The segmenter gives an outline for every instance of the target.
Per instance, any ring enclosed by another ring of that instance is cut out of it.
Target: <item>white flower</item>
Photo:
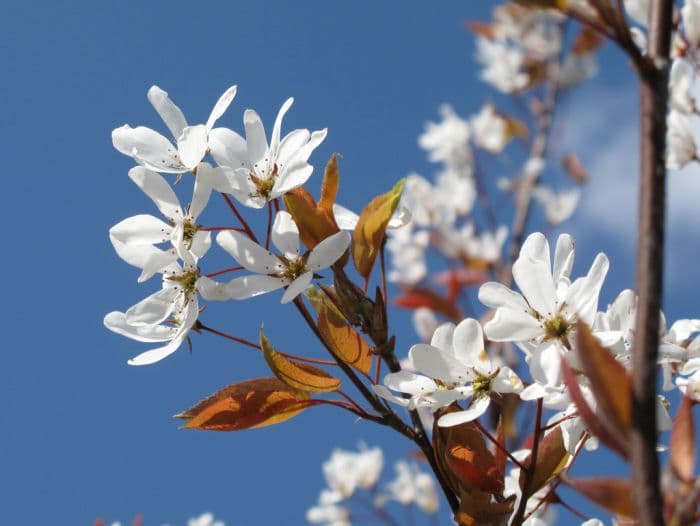
[[[330,459],[323,464],[322,468],[327,484],[331,490],[343,498],[349,498],[355,491],[357,487],[368,490],[374,487],[378,480],[383,466],[383,453],[379,447],[369,449],[361,443],[359,452],[355,452],[339,449],[333,451]]]
[[[689,116],[672,109],[669,114],[667,120],[668,131],[667,134],[667,145],[666,164],[669,169],[679,169],[689,163],[698,159],[696,146],[690,124]]]
[[[406,506],[414,503],[423,511],[428,514],[434,514],[439,508],[439,500],[432,477],[426,473],[418,470],[417,465],[401,460],[395,464],[395,468],[397,476],[387,487],[390,493],[389,497],[397,501]]]
[[[556,193],[549,187],[542,185],[537,185],[532,193],[533,197],[544,209],[547,220],[552,226],[556,226],[569,219],[577,207],[581,193],[578,188],[574,188]]]
[[[174,191],[162,176],[141,166],[132,168],[129,172],[129,177],[155,204],[165,217],[165,222],[151,215],[143,214],[130,217],[113,226],[110,230],[110,239],[118,255],[128,263],[142,269],[139,282],[144,281],[167,267],[179,258],[193,267],[212,245],[210,232],[202,231],[197,223],[197,218],[206,206],[213,187],[220,183],[217,179],[224,179],[222,172],[203,162],[198,168],[191,203],[187,209],[183,209]],[[170,241],[173,249],[161,250],[153,245]]]
[[[219,165],[232,170],[232,186],[229,192],[247,207],[261,208],[268,202],[305,183],[312,174],[313,168],[307,161],[313,151],[326,137],[327,129],[311,132],[305,129],[296,129],[281,139],[282,119],[293,103],[294,98],[288,98],[279,111],[274,124],[269,145],[268,144],[263,124],[256,111],[249,109],[244,112],[245,140],[238,134],[228,129],[217,129],[211,134],[210,143],[211,154]]]
[[[286,290],[282,297],[282,303],[288,303],[305,290],[311,282],[316,271],[329,267],[339,259],[347,249],[350,243],[350,235],[344,230],[326,238],[305,254],[300,255],[300,241],[298,227],[288,212],[280,211],[276,216],[272,229],[272,242],[282,254],[276,255],[254,242],[241,232],[233,231],[223,231],[217,237],[217,243],[245,268],[255,274],[234,279],[226,285],[227,294],[234,299],[245,299],[269,292],[287,286]]]
[[[140,301],[123,313],[117,311],[107,314],[104,319],[104,325],[113,332],[141,342],[167,342],[162,346],[145,352],[128,361],[129,365],[146,365],[158,362],[176,351],[187,337],[199,314],[198,292],[206,299],[215,300],[228,299],[222,285],[204,276],[200,276],[198,269],[189,266],[181,267],[173,261],[163,272],[163,280],[162,289]]]
[[[566,350],[574,349],[573,331],[576,321],[580,320],[591,326],[594,321],[600,291],[609,266],[607,257],[601,253],[597,255],[587,275],[572,282],[569,278],[574,258],[574,244],[572,238],[565,234],[559,236],[555,252],[553,268],[550,259],[549,244],[542,233],[532,233],[524,242],[518,258],[513,265],[513,279],[522,292],[518,294],[499,283],[491,282],[482,285],[479,291],[479,300],[488,307],[496,309],[494,316],[486,325],[484,329],[488,338],[494,341],[516,341],[530,353],[529,362],[531,373],[537,383],[553,386],[561,385],[560,355]]]
[[[391,255],[392,268],[388,273],[388,281],[406,284],[415,284],[424,278],[427,274],[426,251],[430,241],[429,231],[423,230],[415,230],[412,225],[396,230],[390,231],[386,245],[386,249]]]
[[[524,56],[520,50],[501,41],[495,41],[483,38],[477,38],[477,59],[484,67],[480,75],[481,79],[490,84],[503,93],[511,93],[526,88],[530,80],[529,76],[524,70]]]
[[[215,131],[213,127],[229,106],[236,94],[236,86],[229,87],[216,103],[206,123],[189,126],[181,110],[169,98],[167,93],[155,85],[148,90],[148,99],[166,124],[176,142],[175,146],[165,137],[152,129],[140,126],[135,128],[125,125],[112,131],[113,145],[118,151],[133,158],[140,164],[151,170],[167,173],[183,173],[195,169],[206,155],[209,145],[209,136]]]
[[[669,101],[671,108],[684,113],[693,113],[696,107],[695,98],[690,91],[693,84],[694,72],[692,64],[685,59],[681,58],[675,58],[672,63],[669,79]]]
[[[583,55],[569,54],[566,58],[558,71],[556,80],[558,85],[561,89],[569,88],[575,85],[595,76],[598,72],[598,67],[595,53],[588,53]]]
[[[424,341],[429,341],[439,325],[437,318],[432,310],[426,307],[419,307],[413,311],[413,324],[417,334]],[[403,369],[407,368],[402,360],[401,365]],[[413,369],[412,364],[411,367]]]
[[[433,222],[437,225],[451,223],[455,220],[456,216],[462,216],[468,214],[472,209],[477,196],[475,184],[472,178],[464,175],[461,172],[448,168],[437,174],[433,197],[436,204],[432,214]]]
[[[700,1],[696,0],[685,0],[685,4],[681,10],[683,25],[685,31],[685,35],[687,39],[692,46],[700,46]]]
[[[422,406],[427,406],[434,410],[461,399],[472,398],[471,406],[465,411],[452,413],[441,418],[438,425],[451,426],[478,418],[488,407],[491,393],[506,393],[519,392],[523,385],[513,371],[506,367],[496,367],[485,353],[482,330],[478,322],[472,319],[465,319],[456,327],[451,323],[445,323],[435,330],[430,344],[416,344],[409,350],[409,358],[417,373],[402,371],[387,374],[382,385],[375,386],[375,392],[382,397],[411,409]],[[389,389],[410,395],[410,399],[400,398],[390,393]]]
[[[318,505],[311,508],[307,511],[306,516],[307,521],[313,524],[321,524],[327,526],[351,526],[350,515],[348,507],[337,504],[343,498],[334,492],[329,490],[323,490],[320,495]]]
[[[468,122],[457,115],[451,105],[443,103],[438,110],[443,120],[438,123],[428,122],[425,126],[425,131],[418,139],[419,146],[429,152],[429,159],[434,162],[443,162],[448,165],[457,166],[471,165],[472,157],[469,147],[470,130]]]
[[[624,6],[627,13],[636,23],[646,28],[648,23],[649,3],[649,0],[624,0]]]
[[[700,402],[700,369],[688,377],[677,377],[675,380],[676,385],[683,395],[692,398],[695,402]]]
[[[440,237],[437,242],[438,247],[445,256],[458,258],[463,257],[472,260],[484,261],[492,263],[500,260],[503,245],[508,234],[508,227],[500,226],[495,233],[486,230],[478,234],[474,225],[471,221],[456,231],[451,228],[440,229]]]
[[[214,515],[208,512],[204,513],[198,517],[192,518],[188,520],[188,526],[226,526],[223,522],[214,519]]]
[[[480,147],[494,154],[500,153],[508,143],[512,135],[510,131],[507,120],[497,113],[493,105],[486,103],[482,108],[479,114],[471,119],[471,125],[474,137],[474,142]]]

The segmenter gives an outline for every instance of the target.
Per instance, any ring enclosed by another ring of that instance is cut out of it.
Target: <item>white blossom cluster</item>
[[[630,366],[637,296],[630,290],[622,291],[605,311],[598,311],[599,296],[609,267],[608,258],[602,253],[597,255],[586,275],[575,279],[571,277],[575,253],[573,238],[566,234],[559,235],[552,260],[549,243],[542,233],[532,233],[524,243],[511,271],[519,292],[496,282],[483,283],[478,292],[479,300],[494,313],[483,328],[478,320],[468,318],[456,325],[449,322],[436,327],[429,344],[418,343],[409,349],[408,360],[413,370],[387,374],[375,390],[378,395],[408,409],[427,408],[434,412],[455,402],[465,402],[466,409],[446,414],[437,421],[439,426],[448,427],[471,421],[483,415],[492,401],[504,393],[516,393],[525,401],[542,399],[544,407],[559,411],[550,421],[560,421],[567,450],[574,453],[585,429],[579,417],[562,418],[576,413],[562,375],[562,361],[566,360],[573,369],[582,370],[578,355],[576,328],[578,322],[584,322],[600,342],[612,350],[621,364]],[[668,328],[661,312],[661,331],[659,337],[659,364],[664,374],[664,390],[678,389],[695,400],[700,400],[700,319],[679,319]],[[504,364],[499,357],[487,355],[484,336],[491,342],[512,342],[522,351],[530,380],[526,385],[512,369]],[[659,430],[668,430],[671,426],[667,400],[660,395],[657,409]],[[596,405],[584,375],[579,375],[580,388],[592,407]]]
[[[306,182],[314,170],[308,160],[312,152],[325,138],[327,131],[294,130],[282,137],[282,120],[294,100],[290,98],[284,103],[275,120],[269,142],[259,115],[253,110],[245,110],[243,117],[245,138],[231,129],[214,126],[235,98],[236,86],[227,89],[214,106],[205,124],[189,125],[182,112],[161,88],[154,86],[148,91],[148,98],[170,132],[172,140],[149,128],[125,125],[112,131],[115,149],[136,161],[137,165],[129,171],[129,177],[153,202],[163,218],[143,213],[126,219],[110,228],[110,239],[118,256],[141,271],[138,281],[144,282],[160,274],[161,288],[123,312],[111,312],[103,319],[107,329],[135,340],[160,345],[129,360],[132,365],[152,364],[175,352],[187,338],[200,316],[200,298],[211,301],[240,300],[283,288],[282,303],[290,302],[310,284],[316,271],[328,267],[341,257],[350,243],[350,236],[344,231],[328,237],[310,250],[302,253],[298,227],[286,211],[278,211],[271,227],[271,240],[276,250],[261,245],[252,232],[232,227],[217,228],[216,242],[249,274],[224,282],[215,281],[201,271],[201,261],[212,245],[212,230],[200,224],[199,219],[213,191],[232,196],[244,207],[260,208]],[[176,183],[186,172],[192,175],[192,198],[186,206],[180,202],[171,183],[162,174],[177,174]],[[215,166],[206,161],[209,156],[214,160]]]
[[[337,449],[332,452],[330,459],[323,464],[322,469],[328,488],[323,489],[320,494],[318,504],[308,509],[306,517],[309,523],[327,526],[349,526],[352,522],[354,501],[363,497],[357,494],[363,489],[372,500],[362,502],[370,505],[372,511],[379,520],[387,514],[386,505],[392,500],[404,506],[414,505],[427,515],[432,515],[439,510],[439,499],[433,477],[429,474],[419,469],[416,464],[402,460],[397,461],[395,465],[396,477],[380,489],[378,485],[383,467],[383,452],[379,447],[369,448],[361,443],[358,452]]]

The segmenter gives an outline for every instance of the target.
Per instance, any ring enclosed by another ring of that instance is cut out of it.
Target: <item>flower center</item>
[[[278,168],[277,164],[273,164],[271,169],[264,176],[260,177],[253,171],[250,172],[249,176],[256,187],[256,191],[251,195],[269,199],[273,189],[278,173]]]
[[[199,277],[199,269],[189,269],[179,274],[174,274],[167,276],[167,279],[178,283],[182,289],[183,293],[188,297],[192,294],[196,293],[196,283]]]
[[[283,277],[285,277],[292,281],[296,279],[300,276],[307,272],[307,270],[305,258],[302,257],[294,259],[284,261],[285,269],[282,273]]]
[[[567,320],[560,315],[544,320],[543,325],[545,332],[545,340],[556,339],[560,340],[567,336],[572,326]]]
[[[183,242],[187,250],[191,249],[193,241],[195,235],[199,229],[199,225],[196,224],[190,217],[186,217],[183,221]]]
[[[493,376],[482,375],[478,374],[472,382],[472,386],[474,390],[473,398],[480,398],[484,396],[488,396],[491,389],[490,386]]]

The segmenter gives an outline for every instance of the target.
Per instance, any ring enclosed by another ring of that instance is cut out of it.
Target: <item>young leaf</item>
[[[631,425],[632,399],[632,391],[631,378],[629,374],[607,349],[600,345],[586,324],[579,321],[577,325],[577,349],[584,371],[590,382],[591,389],[598,405],[598,411],[601,419],[607,424],[610,431],[614,434],[627,438]]]
[[[275,350],[271,345],[261,329],[260,332],[260,344],[262,348],[264,357],[273,373],[286,384],[291,387],[302,391],[319,393],[332,392],[336,391],[340,387],[341,381],[318,368],[304,363],[298,363],[287,358]]]
[[[557,426],[540,440],[538,448],[537,463],[534,469],[528,491],[528,497],[536,492],[543,487],[559,474],[565,466],[569,456],[564,444],[561,427]],[[521,471],[519,481],[521,489],[523,489],[526,475],[526,472]],[[526,467],[531,463],[531,455],[522,462]]]
[[[305,246],[310,249],[327,237],[339,232],[339,228],[336,223],[333,212],[333,206],[339,183],[339,179],[336,154],[333,154],[326,167],[321,189],[321,196],[318,204],[305,188],[300,187],[285,194],[284,200],[287,210],[292,216],[299,229],[301,239]]]
[[[293,417],[311,404],[309,393],[293,389],[276,377],[255,379],[233,384],[221,390],[189,409],[175,416],[186,420],[183,428],[192,429],[223,431],[231,431],[263,427],[285,421]]]
[[[373,199],[365,208],[360,215],[358,222],[353,233],[352,256],[356,268],[362,277],[368,278],[385,237],[385,231],[391,217],[398,206],[404,185],[406,179],[402,179],[388,192]]]
[[[443,297],[433,290],[427,287],[414,286],[405,288],[403,294],[394,299],[395,305],[410,309],[416,309],[420,307],[426,307],[445,316],[451,320],[458,322],[462,320],[463,316],[456,304],[448,299]]]
[[[370,348],[364,339],[354,328],[349,325],[324,293],[321,293],[325,299],[320,306],[318,312],[317,325],[324,340],[343,361],[352,367],[367,375],[371,369],[373,358]]]
[[[562,370],[564,383],[567,387],[570,396],[577,408],[579,415],[585,423],[587,428],[606,445],[626,459],[629,458],[629,448],[626,442],[610,432],[598,418],[593,411],[586,400],[581,391],[576,376],[567,362],[562,359]]]
[[[433,435],[434,447],[454,485],[468,491],[486,492],[492,494],[501,494],[504,487],[504,481],[495,460],[494,456],[488,448],[484,438],[478,428],[472,421],[453,427],[444,427],[434,426]],[[442,414],[447,414],[449,410],[436,415],[436,422]]]
[[[603,477],[597,477],[588,479],[571,479],[567,478],[563,481],[569,486],[604,509],[616,514],[631,518],[635,518],[636,514],[631,492],[632,488],[630,481],[622,479]]]
[[[695,456],[695,432],[694,421],[692,411],[693,402],[689,397],[684,396],[680,406],[671,432],[670,445],[670,463],[673,470],[680,479],[688,482],[693,480],[696,459]]]

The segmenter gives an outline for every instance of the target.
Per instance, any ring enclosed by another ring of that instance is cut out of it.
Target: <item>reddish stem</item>
[[[239,221],[250,238],[252,240],[258,244],[258,240],[251,228],[237,209],[235,205],[228,195],[221,193],[222,196],[232,211]]]
[[[267,211],[268,209],[268,216],[267,218],[268,220],[266,236],[265,247],[267,249],[269,249],[271,237],[272,225],[272,202],[268,202]]]
[[[244,267],[240,266],[235,266],[237,267],[232,267],[213,272],[205,275],[205,276],[210,278],[223,274],[244,269]]]

